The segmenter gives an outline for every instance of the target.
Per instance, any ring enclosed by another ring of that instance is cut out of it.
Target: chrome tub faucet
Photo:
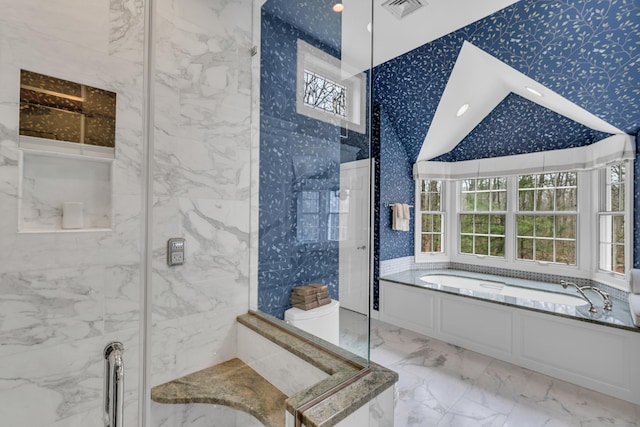
[[[586,295],[584,291],[590,290],[598,294],[602,298],[604,303],[603,308],[606,311],[612,311],[612,303],[609,297],[609,293],[604,292],[598,288],[593,286],[585,286],[581,287],[572,282],[570,282],[563,280],[562,279],[560,283],[565,290],[569,286],[575,287],[579,294],[588,302],[590,306],[588,311],[592,313],[598,312],[590,298]]]

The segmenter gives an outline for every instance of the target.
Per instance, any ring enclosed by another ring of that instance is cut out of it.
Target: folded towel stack
[[[307,310],[328,304],[331,302],[328,291],[327,285],[321,284],[310,284],[302,286],[294,288],[290,297],[292,306],[306,311]]]
[[[636,326],[640,327],[640,269],[631,269],[628,275],[630,292],[629,297],[629,301],[630,311],[633,322]]]
[[[392,205],[392,229],[399,231],[410,231],[410,212],[408,204],[395,203]]]

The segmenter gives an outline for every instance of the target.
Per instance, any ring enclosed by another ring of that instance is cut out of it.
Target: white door
[[[369,302],[369,246],[370,192],[369,179],[370,175],[369,160],[365,159],[341,164],[340,181],[340,206],[339,225],[340,229],[339,252],[339,301],[341,307],[364,314],[368,314]]]

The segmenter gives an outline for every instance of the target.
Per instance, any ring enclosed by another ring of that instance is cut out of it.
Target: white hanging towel
[[[410,229],[410,208],[408,204],[402,204],[403,214],[403,231],[409,231]]]
[[[391,205],[392,211],[392,229],[400,231],[400,227],[402,223],[403,215],[403,210],[401,204],[397,203],[395,203]]]
[[[630,269],[628,273],[628,275],[629,289],[631,294],[640,294],[640,269]]]

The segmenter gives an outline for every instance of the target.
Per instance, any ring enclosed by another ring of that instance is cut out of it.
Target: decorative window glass
[[[518,213],[516,217],[516,259],[576,265],[577,229],[577,172],[559,172],[554,173],[518,176]]]
[[[338,83],[313,72],[304,69],[304,104],[313,108],[321,110],[340,117],[346,118],[346,87]]]
[[[485,255],[505,258],[505,231],[507,200],[507,180],[503,177],[492,178],[467,179],[460,181],[460,211],[459,217],[460,243],[460,253],[467,254]]]
[[[625,255],[625,191],[627,176],[625,162],[604,168],[601,172],[601,177],[604,184],[604,197],[600,199],[599,226],[599,268],[606,271],[625,274],[626,270]]]
[[[443,237],[444,213],[442,210],[443,203],[442,196],[442,181],[430,180],[422,180],[420,191],[420,237],[421,241],[419,250],[423,253],[432,253],[443,252]]]
[[[341,61],[328,53],[301,40],[297,41],[297,60],[296,81],[297,89],[296,112],[303,115],[361,133],[365,133],[366,125],[365,113],[366,77],[364,73],[353,75],[344,75]]]

